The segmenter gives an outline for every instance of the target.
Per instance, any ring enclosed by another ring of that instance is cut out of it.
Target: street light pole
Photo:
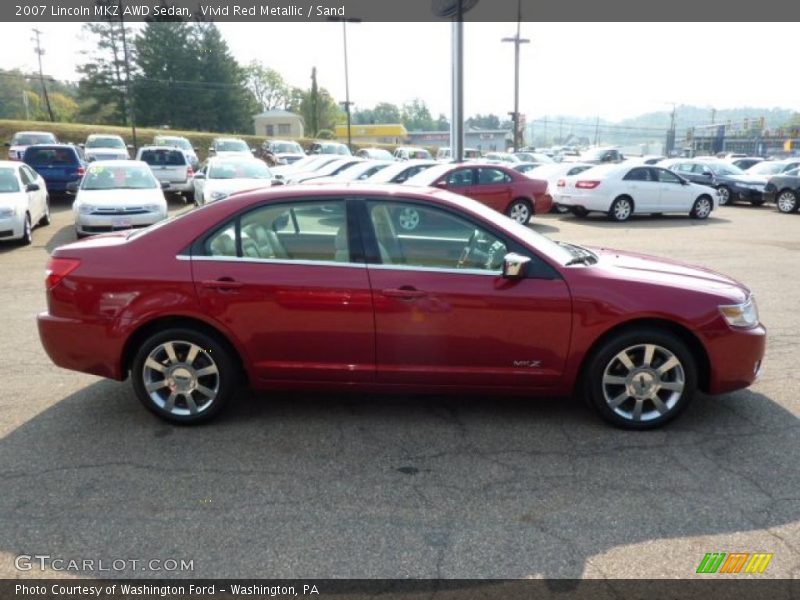
[[[515,64],[514,87],[513,138],[513,149],[515,152],[519,150],[519,126],[520,122],[519,105],[519,76],[520,54],[520,44],[530,43],[530,39],[521,38],[521,0],[518,0],[518,8],[517,31],[515,37],[502,38],[501,42],[507,42],[514,43],[515,49]]]

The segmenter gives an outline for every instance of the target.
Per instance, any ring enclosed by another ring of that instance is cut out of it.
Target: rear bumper
[[[194,188],[192,180],[187,180],[184,182],[175,182],[169,181],[165,179],[160,179],[159,181],[170,184],[168,188],[163,191],[166,193],[174,193],[178,192],[183,193],[192,192]]]
[[[38,329],[41,342],[50,359],[59,367],[122,381],[121,364],[122,344],[109,337],[105,324],[94,324],[72,319],[55,317],[44,311],[37,316]]]
[[[549,194],[545,193],[539,195],[535,197],[534,210],[534,214],[544,214],[549,213],[553,206],[553,198]]]
[[[76,177],[75,179],[67,181],[59,181],[45,180],[46,185],[49,192],[65,193],[67,190],[67,185],[70,183],[79,181],[81,179]]]
[[[766,346],[766,330],[762,324],[752,329],[738,330],[729,329],[722,335],[715,335],[710,339],[706,338],[706,345],[709,355],[711,370],[709,380],[709,394],[720,394],[748,387],[759,377]]]

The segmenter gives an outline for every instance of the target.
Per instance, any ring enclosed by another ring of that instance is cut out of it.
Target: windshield
[[[192,150],[192,147],[190,143],[187,139],[178,137],[160,137],[155,139],[154,144],[160,146],[170,146],[177,147],[183,150]]]
[[[85,145],[86,148],[109,148],[126,149],[126,146],[124,142],[121,138],[111,137],[97,137],[88,139]]]
[[[219,140],[214,143],[214,148],[216,151],[231,152],[249,152],[249,148],[246,143],[240,140]]]
[[[0,168],[0,193],[12,193],[20,191],[19,184],[15,173],[15,169],[11,168]]]
[[[124,166],[120,165],[110,166],[96,165],[88,168],[81,186],[82,190],[140,189],[153,189],[158,187],[158,183],[149,168],[140,165]]]
[[[272,179],[272,173],[263,161],[257,160],[250,160],[248,161],[228,161],[212,162],[209,168],[209,179]]]
[[[270,151],[274,153],[289,153],[302,154],[304,153],[300,145],[296,143],[292,142],[274,142],[270,144]]]
[[[18,133],[13,138],[11,142],[12,145],[24,145],[22,146],[41,144],[52,144],[57,143],[56,137],[52,134],[45,133],[37,134]]]
[[[785,164],[776,162],[766,161],[754,165],[745,171],[747,174],[766,175],[778,174],[784,169]]]

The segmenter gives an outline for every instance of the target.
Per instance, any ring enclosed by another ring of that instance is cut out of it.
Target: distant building
[[[511,131],[503,129],[490,130],[486,129],[472,129],[468,128],[465,132],[465,147],[478,149],[483,153],[495,151],[505,151],[511,143]],[[450,147],[450,136],[449,131],[413,131],[408,133],[406,142],[413,145],[441,147]]]
[[[258,114],[253,117],[255,135],[273,138],[300,138],[304,137],[304,124],[303,119],[300,115],[284,110],[271,110]]]
[[[403,144],[408,133],[405,127],[401,124],[351,124],[351,138],[353,143],[361,145],[368,144],[389,144],[398,145]],[[341,142],[347,142],[348,134],[346,125],[337,125],[334,132],[336,139]]]
[[[752,155],[775,156],[795,154],[800,147],[800,127],[790,127],[766,128],[763,119],[745,119],[740,122],[730,122],[698,126],[688,129],[682,143],[686,153],[694,156],[711,155],[724,152],[734,152]]]

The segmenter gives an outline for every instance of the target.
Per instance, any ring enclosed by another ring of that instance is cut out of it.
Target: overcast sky
[[[645,112],[670,109],[669,103],[690,104],[720,109],[744,106],[800,108],[800,97],[795,79],[797,23],[654,24],[554,23],[522,23],[522,35],[532,41],[521,49],[520,110],[530,119],[545,115],[563,114],[616,120]],[[401,104],[417,96],[425,100],[434,115],[450,113],[450,23],[358,23],[347,25],[350,75],[350,97],[358,109],[384,101]],[[309,87],[311,66],[317,66],[319,83],[340,100],[344,98],[344,73],[341,23],[222,23],[218,25],[241,64],[256,59],[281,72],[290,85]],[[513,109],[513,44],[501,43],[501,38],[515,34],[516,23],[466,23],[465,28],[465,114],[490,113],[504,115]],[[82,32],[80,23],[38,23],[46,53],[43,58],[45,72],[59,79],[77,80],[75,66],[84,60],[79,51],[92,39]],[[4,50],[0,57],[0,68],[37,69],[30,29],[34,24],[0,23]]]

